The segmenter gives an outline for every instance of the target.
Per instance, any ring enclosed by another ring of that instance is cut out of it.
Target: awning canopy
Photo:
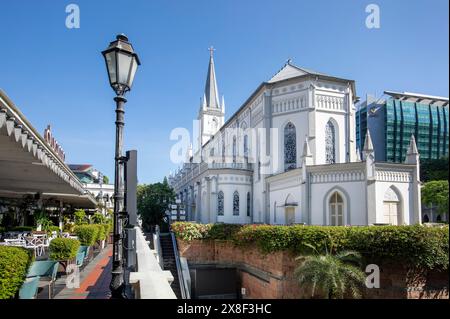
[[[95,199],[85,190],[84,186],[54,150],[34,128],[6,95],[0,89],[0,197],[7,197],[16,198],[27,194],[40,193],[43,199],[48,194],[68,204],[75,204],[81,208],[88,208],[95,207]]]
[[[45,202],[60,202],[64,205],[70,205],[75,208],[91,209],[95,209],[97,207],[97,203],[93,197],[88,194],[84,195],[62,194],[60,193],[39,193],[40,198]],[[36,195],[36,193],[30,192],[15,192],[0,190],[0,205],[3,199],[14,200],[19,200],[31,195],[32,196]]]

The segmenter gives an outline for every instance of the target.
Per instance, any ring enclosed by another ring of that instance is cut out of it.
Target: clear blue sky
[[[126,33],[142,61],[126,106],[125,147],[139,151],[139,183],[159,182],[175,165],[169,161],[169,151],[174,142],[169,140],[170,131],[176,127],[192,128],[192,119],[196,117],[205,82],[210,45],[214,45],[219,92],[225,95],[227,118],[238,108],[261,82],[269,79],[290,56],[297,65],[330,74],[355,80],[358,95],[363,97],[368,93],[381,94],[383,90],[409,91],[442,96],[449,96],[449,33],[448,0],[405,1],[395,0],[288,1],[180,0],[139,1],[87,0],[71,1],[43,0],[39,1],[1,0],[0,9],[1,46],[0,51],[0,86],[41,133],[50,122],[55,136],[65,149],[68,163],[90,163],[113,178],[114,132],[114,115],[113,92],[109,86],[103,59],[100,53],[118,33]],[[371,3],[378,4],[381,10],[381,29],[366,29],[366,6]],[[78,4],[81,11],[81,29],[67,29],[65,7],[70,3]]]

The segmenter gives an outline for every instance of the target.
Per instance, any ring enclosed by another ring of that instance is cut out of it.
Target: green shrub
[[[236,224],[229,224],[219,223],[217,224],[212,224],[210,228],[208,233],[210,237],[215,239],[218,240],[226,240],[233,237],[242,227],[242,225]]]
[[[449,247],[449,227],[425,227],[421,225],[403,226],[357,226],[353,227],[341,226],[306,226],[296,225],[292,226],[254,225],[199,224],[182,222],[172,224],[172,229],[178,238],[183,240],[206,239],[230,240],[235,244],[242,247],[257,247],[264,253],[270,253],[278,251],[290,251],[296,254],[310,253],[313,247],[318,251],[324,251],[329,248],[334,252],[346,250],[353,250],[358,252],[369,261],[375,263],[383,260],[396,261],[427,269],[448,269],[449,259],[448,251]]]
[[[0,234],[5,232],[6,231],[5,227],[1,226],[0,227]]]
[[[92,222],[95,224],[99,224],[103,223],[105,218],[101,213],[97,212],[91,217]]]
[[[24,281],[27,273],[28,268],[33,260],[33,256],[32,252],[20,247],[0,246],[0,299],[8,299],[14,297]]]
[[[76,224],[72,223],[68,222],[63,225],[63,232],[74,233],[75,225]]]
[[[101,241],[106,239],[106,234],[105,229],[102,224],[94,224],[91,226],[95,226],[97,228],[97,232],[96,241]]]
[[[210,224],[200,224],[185,222],[176,222],[171,225],[171,228],[178,238],[189,241],[196,239],[205,239],[209,238],[209,231],[212,225]]]
[[[105,233],[105,237],[108,237],[110,233],[112,228],[110,224],[106,223],[103,223],[102,225],[104,229]]]
[[[49,255],[50,259],[59,261],[63,261],[72,259],[76,257],[78,250],[80,246],[80,241],[75,239],[67,238],[56,238],[51,241],[49,248]]]
[[[95,243],[98,237],[98,228],[94,225],[79,225],[74,227],[74,232],[78,238],[78,239],[83,246],[93,246]]]
[[[76,225],[82,225],[87,224],[86,218],[86,214],[84,210],[79,209],[74,212],[74,220]]]
[[[51,226],[47,229],[47,233],[49,237],[52,233],[54,230],[58,235],[60,230],[58,226]]]

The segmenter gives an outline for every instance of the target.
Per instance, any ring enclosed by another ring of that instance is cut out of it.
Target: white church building
[[[260,84],[239,109],[225,123],[225,105],[223,97],[219,98],[213,55],[211,51],[205,91],[198,114],[199,126],[197,149],[189,151],[186,162],[175,174],[170,173],[169,182],[184,205],[189,220],[205,223],[246,223],[332,225],[412,224],[421,222],[421,210],[419,172],[419,156],[413,136],[403,164],[376,162],[371,138],[368,133],[361,160],[356,148],[355,133],[355,110],[356,94],[354,81],[308,70],[294,65],[290,60],[269,80]]]

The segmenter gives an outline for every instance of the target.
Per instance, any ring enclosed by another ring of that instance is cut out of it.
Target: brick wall
[[[226,241],[195,241],[187,242],[178,240],[178,244],[180,255],[186,258],[191,265],[198,264],[213,264],[233,266],[237,268],[242,287],[246,289],[246,298],[290,299],[307,298],[306,291],[301,289],[294,278],[294,272],[296,265],[295,256],[288,252],[278,252],[265,255],[258,251],[256,247],[254,249],[248,248],[243,249],[235,246]],[[448,290],[449,280],[448,272],[426,271],[411,270],[401,264],[383,263],[380,267],[380,289],[365,289],[364,298],[394,298],[398,299],[411,298],[449,298]]]

